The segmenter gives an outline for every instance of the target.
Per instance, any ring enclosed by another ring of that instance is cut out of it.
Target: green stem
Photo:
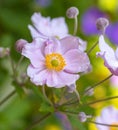
[[[96,122],[92,121],[88,121],[86,122],[91,123],[104,126],[113,127],[118,127],[118,125],[113,124],[115,125],[113,125],[101,123]]]
[[[15,71],[15,68],[14,63],[10,55],[8,57],[11,64],[12,70],[14,75]]]
[[[86,94],[89,90],[94,88],[101,84],[113,76],[113,74],[110,75],[104,79],[100,81],[97,83],[96,83],[90,87],[90,88],[85,91]]]
[[[78,115],[78,112],[71,111],[64,110],[62,111],[69,114]]]
[[[77,90],[75,89],[74,91],[78,99],[78,102],[81,103],[80,96]]]
[[[98,40],[87,52],[88,55],[91,53],[94,48],[98,45]]]
[[[78,103],[78,100],[76,100],[72,102],[67,102],[61,105],[62,106],[67,106],[72,105]]]
[[[118,98],[118,96],[114,96],[112,97],[106,98],[97,100],[92,102],[86,103],[88,104],[83,104],[85,105],[89,105],[97,103],[106,101]]]
[[[3,104],[17,92],[14,90],[8,95],[7,94],[7,98],[6,96],[0,103],[0,106]]]
[[[53,106],[53,104],[49,99],[46,94],[45,90],[45,86],[46,85],[42,86],[42,91],[45,98],[50,105]]]
[[[26,129],[26,130],[30,130],[41,122],[47,118],[52,114],[50,113],[45,114],[42,118],[41,118],[33,123],[32,124],[31,126]]]
[[[74,30],[73,35],[75,36],[77,32],[78,24],[78,20],[76,16],[74,19]]]
[[[18,67],[22,61],[24,57],[25,56],[21,56],[21,57],[18,62],[15,68],[15,73]]]

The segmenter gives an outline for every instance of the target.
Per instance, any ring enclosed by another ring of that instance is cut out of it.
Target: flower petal
[[[22,51],[22,55],[23,55],[30,59],[31,62],[34,67],[42,67],[44,64],[44,57],[43,50],[45,46],[45,44],[43,44],[42,40],[41,40],[39,38],[35,39],[32,43],[26,43],[24,46],[23,50]]]
[[[105,65],[113,74],[118,75],[118,61],[115,55],[115,53],[113,49],[106,43],[103,36],[101,35],[99,39],[99,47],[101,51],[102,52],[97,53],[97,55],[103,58],[105,62]]]
[[[48,74],[46,69],[44,68],[35,68],[31,65],[30,65],[27,70],[27,73],[30,78],[31,81],[36,85],[44,85],[46,82],[47,76]]]
[[[33,23],[33,24],[38,31],[39,32],[43,34],[44,35],[50,36],[50,17],[44,17],[40,15],[42,14],[38,13],[34,13],[31,18],[31,19]]]
[[[46,45],[44,52],[45,50],[45,55],[53,53],[61,53],[60,42],[60,41],[54,38],[48,41],[47,42],[47,47]]]
[[[59,72],[57,72],[53,71],[51,75],[48,77],[47,81],[47,85],[50,86],[57,88],[60,88],[66,86],[71,86],[69,85],[74,84],[79,77],[79,75],[73,74],[68,73],[63,71]]]
[[[42,14],[38,13],[34,13],[31,19],[35,28],[36,28],[36,30],[30,26],[29,27],[29,28],[31,32],[32,37],[36,37],[37,35],[38,33],[35,32],[39,32],[39,37],[40,35],[40,34],[50,37],[51,37],[54,36],[52,37],[56,36],[60,38],[65,37],[63,36],[67,36],[68,32],[68,30],[67,26],[65,22],[65,19],[63,17],[55,18],[51,20],[50,21],[50,17],[44,17],[40,15]],[[36,33],[36,36],[35,35]]]
[[[52,19],[51,23],[51,27],[50,30],[52,30],[52,36],[56,36],[60,38],[62,38],[66,36],[67,36],[68,32],[68,28],[65,22],[65,19],[62,17],[58,18],[56,18]]]
[[[60,40],[62,48],[61,46],[62,51],[61,49],[62,53],[63,54],[64,54],[68,51],[72,49],[79,49],[79,42],[77,37],[69,36],[66,37]]]
[[[29,25],[28,27],[30,31],[32,37],[34,38],[41,37],[42,36],[40,32],[33,27],[34,26]]]
[[[76,49],[72,49],[74,50],[71,50],[66,53],[65,53],[64,57],[66,61],[66,65],[64,69],[66,71],[72,73],[84,72],[87,71],[88,67],[90,66],[90,62],[88,57],[87,54]]]

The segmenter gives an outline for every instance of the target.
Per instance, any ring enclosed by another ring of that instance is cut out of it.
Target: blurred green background
[[[9,47],[11,50],[11,56],[15,63],[17,63],[20,57],[20,54],[16,52],[15,47],[15,43],[18,39],[22,38],[27,40],[27,41],[31,42],[32,38],[31,39],[30,33],[28,29],[28,24],[31,24],[31,17],[34,12],[40,12],[44,16],[49,16],[52,18],[61,16],[65,18],[69,28],[69,32],[72,33],[73,31],[73,20],[69,20],[66,16],[66,11],[69,7],[74,6],[78,8],[80,13],[78,19],[79,24],[78,29],[77,36],[79,36],[88,42],[88,49],[94,44],[97,39],[97,35],[91,36],[87,36],[82,32],[81,23],[81,19],[85,11],[89,8],[93,6],[99,8],[103,12],[108,14],[111,21],[118,21],[118,15],[117,17],[118,9],[118,0],[0,0],[0,47]],[[35,93],[39,89],[34,90],[35,86],[32,85],[28,87],[31,87],[35,92],[27,92],[24,94],[22,94],[22,90],[18,90],[18,94],[14,94],[11,98],[4,103],[5,104],[0,105],[0,130],[24,130],[35,120],[36,120],[44,114],[46,110],[42,110],[46,108],[42,106],[40,109],[40,102],[41,102],[39,94]],[[91,54],[90,57],[91,63],[93,67],[93,71],[90,73],[81,77],[77,84],[78,84],[78,91],[82,92],[86,87],[95,83],[107,77],[110,73],[103,65],[103,61],[96,58],[95,54],[98,49],[97,47]],[[12,82],[13,80],[11,65],[8,58],[6,57],[0,59],[0,102],[11,92],[15,89]],[[84,101],[93,101],[100,98],[104,98],[108,96],[113,96],[118,94],[118,88],[113,88],[109,80],[95,89],[95,94],[91,97],[87,97]],[[61,120],[54,113],[50,117],[32,129],[33,130],[64,130]],[[80,123],[77,116],[71,116],[70,114],[69,119],[73,130],[97,130],[96,125],[91,125],[87,123]],[[96,104],[91,106],[87,108],[82,108],[82,110],[88,113],[98,115],[103,106],[112,105],[118,107],[117,100],[112,100],[114,101],[109,101]],[[24,59],[19,68],[18,73],[20,76],[25,73],[28,64],[28,60]]]

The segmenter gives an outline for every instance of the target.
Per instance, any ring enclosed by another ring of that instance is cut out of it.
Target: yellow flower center
[[[63,70],[63,69],[66,64],[65,60],[61,54],[57,53],[53,53],[51,54],[47,54],[45,58],[45,63],[47,68],[50,70],[60,71]]]
[[[108,129],[111,130],[118,130],[118,127],[113,127],[112,126]],[[116,126],[115,125],[117,126],[118,124],[118,123],[113,123],[112,125]]]

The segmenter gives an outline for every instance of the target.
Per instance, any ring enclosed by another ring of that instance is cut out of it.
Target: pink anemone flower
[[[87,70],[90,64],[89,58],[88,57],[86,53],[80,50],[79,49],[78,39],[75,37],[69,36],[59,40],[55,38],[44,40],[45,39],[35,38],[32,43],[28,43],[24,45],[24,47],[22,51],[22,55],[23,55],[29,59],[31,63],[28,68],[27,70],[27,74],[30,78],[33,84],[34,83],[36,85],[46,85],[49,87],[53,87],[58,88],[66,86],[71,86],[69,85],[74,84],[79,77],[78,71],[79,72],[83,72]]]
[[[99,38],[99,44],[100,52],[99,52],[96,54],[104,59],[105,66],[111,71],[112,75],[113,74],[117,76],[118,76],[118,47],[115,52],[106,42],[105,43],[104,37],[102,34]]]
[[[97,126],[98,130],[117,130],[117,127],[113,127],[109,125],[115,125],[113,126],[118,125],[118,110],[113,107],[114,106],[108,106],[110,107],[105,107],[102,111],[101,115],[100,116],[96,118],[96,122],[99,123],[103,124],[104,125],[100,125],[98,124]],[[107,125],[109,126],[104,126]]]
[[[50,17],[44,17],[39,13],[34,13],[31,18],[33,25],[34,26],[30,25],[28,26],[30,31],[33,38],[39,37],[42,36],[40,37],[44,36],[45,38],[45,36],[50,37],[55,37],[62,38],[68,35],[68,28],[65,22],[65,19],[63,17],[55,18],[51,20]]]

